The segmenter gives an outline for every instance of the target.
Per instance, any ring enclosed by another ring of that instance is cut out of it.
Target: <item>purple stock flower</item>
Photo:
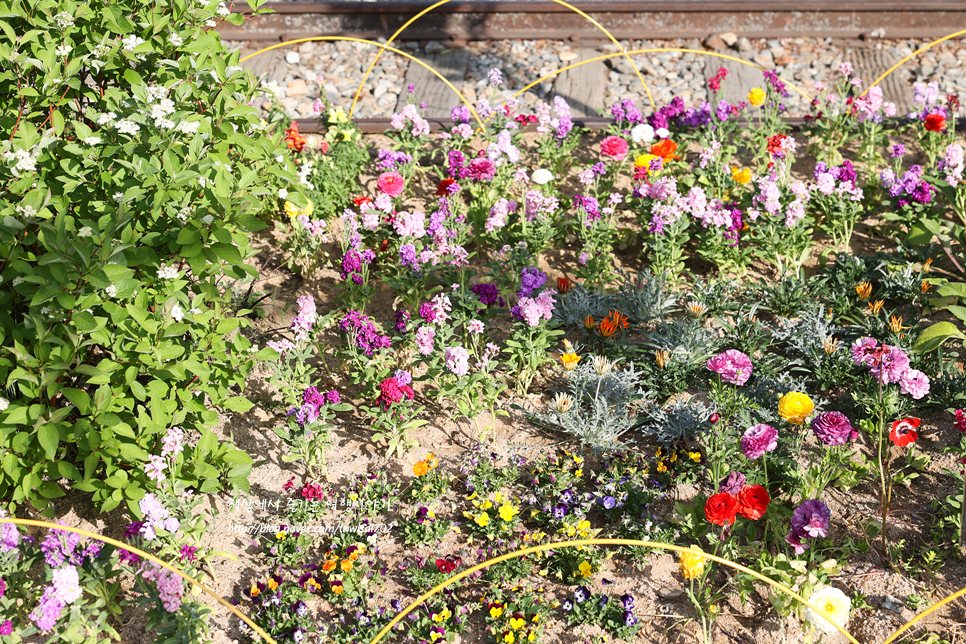
[[[523,269],[521,275],[521,285],[518,294],[519,298],[532,297],[535,291],[543,286],[547,280],[547,275],[535,267],[530,266]]]
[[[339,321],[339,328],[346,335],[347,341],[363,351],[365,355],[371,357],[377,349],[389,348],[391,342],[389,337],[379,334],[373,322],[363,313],[356,311],[350,311]]]
[[[502,306],[502,299],[499,295],[498,289],[496,285],[489,283],[482,283],[471,286],[471,291],[477,295],[479,302],[485,306],[489,306],[495,304]]]

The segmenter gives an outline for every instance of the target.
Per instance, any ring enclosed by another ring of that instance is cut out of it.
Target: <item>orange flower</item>
[[[353,568],[353,564],[351,561],[343,560],[341,564],[341,570],[344,572],[348,572]]]
[[[314,578],[310,577],[305,583],[305,588],[310,592],[314,592],[320,590],[321,586]]]
[[[868,281],[864,281],[859,284],[855,286],[856,291],[861,300],[865,300],[869,298],[871,294],[872,290],[872,286]]]
[[[616,325],[623,329],[628,329],[628,316],[624,315],[618,311],[614,310],[609,312],[610,317]]]
[[[601,335],[606,338],[612,337],[618,329],[618,324],[609,318],[604,318],[599,324],[598,328]]]
[[[276,590],[278,587],[278,582],[276,582],[273,578],[269,578],[266,585],[267,585],[268,589],[272,591]]]
[[[678,145],[669,139],[665,139],[652,144],[650,152],[653,154],[662,158],[665,163],[672,160],[681,158],[675,154]]]
[[[328,560],[323,564],[322,569],[324,573],[329,573],[335,570],[336,566],[336,562],[333,560]]]
[[[922,282],[921,285],[921,292],[924,293],[928,292],[932,285],[931,284],[926,282]]]
[[[584,322],[585,327],[588,331],[594,328],[595,324],[596,324],[594,318],[590,315],[586,315]]]
[[[559,293],[564,294],[568,292],[574,284],[569,278],[563,277],[557,277],[557,289]]]
[[[565,370],[569,372],[574,370],[581,359],[581,356],[571,352],[572,353],[563,353],[560,359]]]
[[[416,463],[413,467],[413,471],[416,477],[420,477],[425,475],[429,472],[429,467],[425,460],[421,460]]]
[[[332,592],[337,595],[341,595],[344,590],[344,587],[341,581],[332,582],[331,588]]]
[[[868,308],[869,306],[870,311],[873,315],[877,315],[881,309],[884,304],[884,300],[876,300],[878,301],[868,303]]]

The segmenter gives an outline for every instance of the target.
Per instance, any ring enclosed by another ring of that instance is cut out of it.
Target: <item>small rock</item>
[[[737,40],[736,44],[738,52],[744,52],[751,51],[752,47],[749,39],[745,37],[742,37]]]
[[[378,84],[373,92],[373,96],[378,99],[379,98],[388,92],[388,87],[382,84]]]
[[[576,59],[578,56],[577,52],[570,50],[566,50],[558,54],[559,59],[563,62],[568,62]]]
[[[290,51],[285,54],[285,59],[287,63],[292,65],[299,64],[301,58],[300,54],[296,51]]]
[[[703,44],[706,48],[710,50],[715,50],[724,49],[728,46],[723,39],[719,35],[713,34],[706,38]]]
[[[903,603],[897,598],[891,595],[886,594],[882,601],[882,608],[896,612],[900,612],[903,607]]]
[[[658,597],[665,601],[671,601],[679,598],[685,593],[679,588],[661,588],[657,590]]]
[[[428,42],[425,48],[426,53],[436,53],[444,49],[443,45],[439,42],[434,40]]]
[[[287,83],[286,96],[293,97],[302,96],[308,93],[306,80],[300,79],[296,79]]]
[[[316,72],[310,69],[305,69],[302,73],[303,77],[307,83],[314,83],[318,81],[318,76]]]
[[[297,110],[301,116],[306,117],[312,115],[314,112],[312,104],[306,102],[298,103]]]
[[[780,66],[784,67],[794,62],[792,57],[786,54],[784,54],[774,59],[774,63],[776,66]]]
[[[725,32],[718,35],[723,42],[729,47],[733,47],[736,43],[738,41],[738,37],[734,33],[729,31],[730,32]]]
[[[775,66],[773,56],[769,50],[764,50],[753,58],[753,62],[765,69],[768,70],[774,69]]]

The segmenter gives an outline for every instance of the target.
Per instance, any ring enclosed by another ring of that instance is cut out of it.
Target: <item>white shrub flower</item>
[[[200,121],[190,121],[184,120],[177,125],[176,130],[185,134],[193,134],[198,132],[200,125]]]
[[[84,226],[78,231],[77,236],[81,238],[85,238],[93,236],[93,230],[88,226]]]
[[[57,56],[66,56],[72,51],[72,47],[65,43],[60,46],[54,51]]]
[[[124,194],[120,192],[118,192],[113,194],[113,198],[114,200],[119,202],[123,200],[124,196]]]
[[[74,21],[72,16],[68,13],[63,11],[55,15],[53,19],[61,30],[65,30],[70,27],[74,25]]]
[[[101,144],[102,140],[101,137],[95,136],[84,138],[83,142],[88,145],[93,147]]]
[[[180,272],[173,266],[166,266],[162,264],[158,271],[157,275],[159,279],[176,279],[180,276]]]
[[[184,312],[182,308],[178,304],[174,304],[171,311],[171,315],[173,319],[177,322],[181,322],[184,316]]]
[[[116,125],[118,132],[122,134],[127,134],[131,135],[135,134],[140,130],[140,126],[132,121],[125,119],[121,119],[123,120],[118,121]]]
[[[183,38],[176,33],[172,33],[168,39],[170,44],[176,47],[180,47],[183,43]]]
[[[286,199],[289,193],[286,189],[282,188],[278,190],[278,195],[280,199]]]
[[[224,4],[220,4],[217,9],[217,13],[218,15],[223,17],[228,15],[231,13],[229,9]]]
[[[105,288],[105,293],[108,297],[113,298],[117,296],[117,287],[112,284]]]
[[[108,112],[98,116],[97,121],[98,125],[109,125],[113,123],[117,116],[115,112]]]
[[[131,35],[127,37],[122,39],[122,45],[125,50],[129,51],[133,51],[137,47],[145,42],[143,39],[135,35]]]

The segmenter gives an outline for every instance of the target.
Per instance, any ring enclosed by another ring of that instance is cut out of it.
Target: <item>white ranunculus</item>
[[[811,595],[809,602],[816,607],[833,622],[843,628],[849,623],[851,604],[850,598],[837,588],[830,586],[826,586]],[[810,608],[806,608],[805,617],[819,632],[830,635],[837,633],[837,629],[827,620]]]
[[[631,134],[634,144],[649,143],[653,141],[655,133],[653,128],[648,124],[642,123],[637,125],[632,129]]]
[[[554,179],[553,174],[549,170],[540,168],[534,171],[531,176],[531,180],[535,183],[539,185],[544,185],[548,183]]]

